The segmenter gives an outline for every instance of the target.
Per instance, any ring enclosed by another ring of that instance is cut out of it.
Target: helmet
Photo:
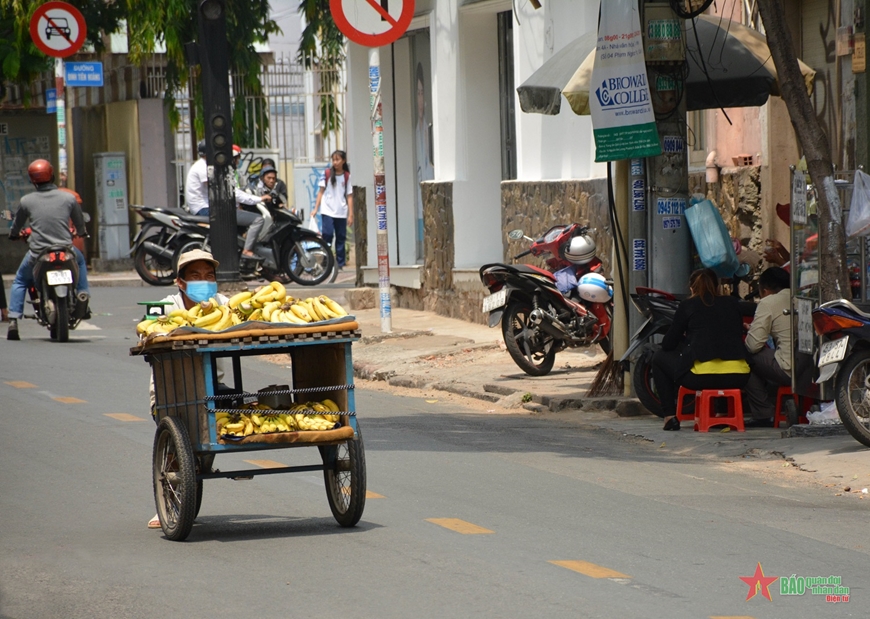
[[[580,278],[577,288],[579,296],[586,301],[600,303],[609,301],[612,296],[612,290],[603,276],[597,273],[587,273]]]
[[[233,157],[240,156],[242,152],[242,148],[239,146],[235,144],[234,143],[232,147]]]
[[[595,256],[596,250],[596,245],[591,236],[586,234],[573,237],[564,252],[564,258],[570,262],[579,265],[586,264],[592,260]]]
[[[204,139],[198,142],[197,146],[197,150],[198,154],[203,155],[207,154],[206,153],[206,143]]]
[[[36,159],[28,167],[28,174],[32,183],[36,184],[51,183],[54,177],[53,168],[49,161],[42,159]]]

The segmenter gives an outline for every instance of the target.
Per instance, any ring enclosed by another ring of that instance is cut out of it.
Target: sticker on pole
[[[83,45],[86,35],[86,27],[85,20],[81,12],[74,6],[65,2],[52,1],[39,6],[34,13],[30,23],[30,31],[32,39],[37,48],[48,56],[62,58],[69,56],[77,52]]]
[[[414,15],[414,0],[330,0],[330,9],[334,22],[341,32],[351,41],[366,47],[381,47],[394,42],[406,32]]]

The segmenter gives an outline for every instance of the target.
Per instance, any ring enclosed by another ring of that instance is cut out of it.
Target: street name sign
[[[30,31],[33,42],[42,52],[51,57],[62,58],[69,56],[77,52],[83,45],[86,35],[86,25],[82,13],[75,7],[69,3],[57,1],[52,1],[39,6],[34,13],[30,23]]]
[[[351,41],[366,47],[381,47],[394,42],[406,32],[414,14],[414,0],[330,0],[330,9],[334,22],[341,32]]]
[[[87,62],[64,62],[64,77],[66,85],[72,87],[101,87],[104,85],[103,66],[102,62],[96,61],[91,61]]]

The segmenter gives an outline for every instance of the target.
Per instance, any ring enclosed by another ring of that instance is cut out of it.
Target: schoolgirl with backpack
[[[321,233],[324,239],[331,246],[335,237],[335,245],[336,265],[340,270],[346,265],[346,248],[347,226],[353,224],[353,199],[349,168],[345,151],[337,150],[331,154],[332,166],[327,169],[319,183],[319,190],[311,217],[315,218],[319,210],[321,217]]]

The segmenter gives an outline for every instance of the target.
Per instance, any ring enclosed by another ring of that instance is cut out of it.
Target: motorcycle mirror
[[[508,237],[513,240],[518,240],[523,238],[524,234],[522,230],[520,229],[517,229],[513,230],[508,233]]]

